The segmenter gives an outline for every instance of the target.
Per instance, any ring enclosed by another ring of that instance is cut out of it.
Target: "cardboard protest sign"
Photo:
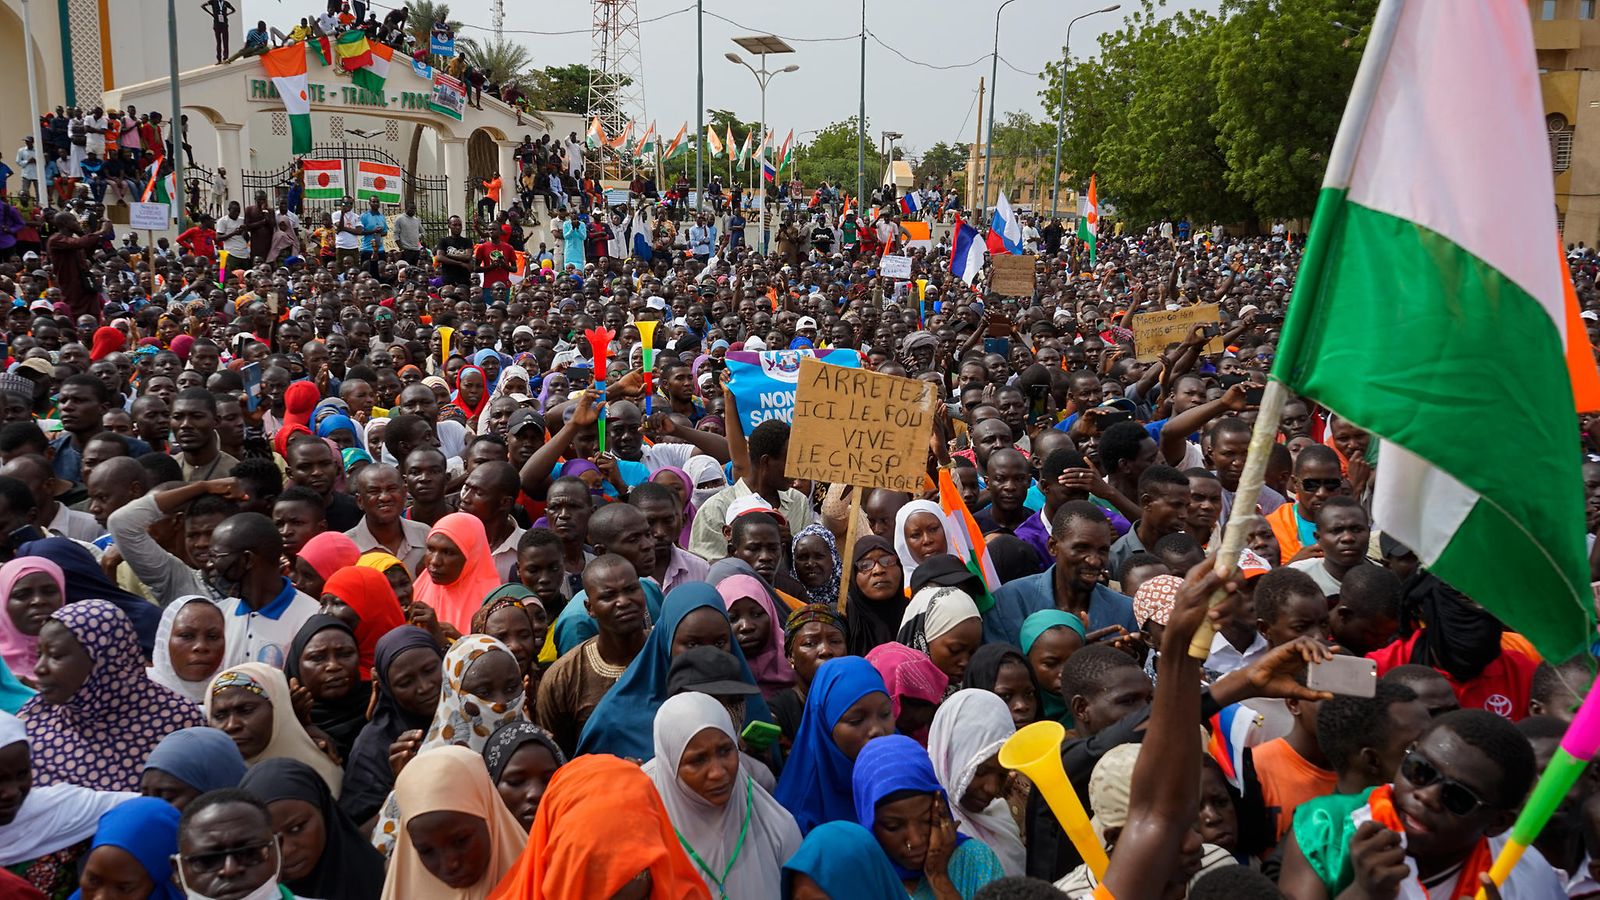
[[[992,271],[990,285],[991,293],[1003,296],[1032,297],[1035,289],[1035,256],[1003,254],[991,257]]]
[[[885,253],[879,260],[879,273],[885,277],[899,279],[910,279],[912,272],[912,261],[910,257]]]
[[[825,364],[812,357],[800,360],[796,402],[785,470],[788,477],[917,493],[925,487],[928,447],[937,397],[937,387],[928,382]]]
[[[1134,333],[1135,355],[1139,361],[1152,361],[1159,358],[1169,345],[1184,341],[1197,325],[1218,326],[1219,320],[1217,304],[1199,304],[1175,310],[1159,310],[1139,313],[1134,318],[1132,328]],[[1208,354],[1221,353],[1225,349],[1217,332],[1215,328],[1203,352]]]

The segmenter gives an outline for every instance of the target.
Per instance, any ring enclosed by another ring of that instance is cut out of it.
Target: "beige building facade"
[[[1566,244],[1600,245],[1600,20],[1597,0],[1529,0],[1551,156],[1558,220]]]

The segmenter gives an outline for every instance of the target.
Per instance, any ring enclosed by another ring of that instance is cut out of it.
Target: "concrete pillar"
[[[543,195],[535,195],[531,207],[528,211],[529,221],[524,223],[524,230],[528,237],[527,245],[530,252],[537,250],[539,243],[543,242],[548,247],[554,248],[554,237],[551,227],[550,213]],[[538,225],[531,225],[531,221],[538,221]]]
[[[451,138],[441,137],[445,175],[447,183],[447,210],[450,215],[466,218],[468,190],[467,180],[468,172],[466,140],[462,138]]]
[[[245,198],[242,177],[244,162],[241,146],[242,124],[220,123],[213,123],[217,138],[219,164],[226,169],[226,178],[228,193],[227,200],[238,200],[242,205],[248,205],[250,198]],[[201,185],[202,193],[209,191],[209,185]]]
[[[515,159],[515,149],[518,143],[507,141],[498,141],[497,146],[497,170],[501,176],[503,184],[503,205],[510,205],[510,199],[516,196],[520,187],[518,179],[518,171]]]

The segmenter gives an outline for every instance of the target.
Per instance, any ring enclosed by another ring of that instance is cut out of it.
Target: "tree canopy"
[[[1164,0],[1145,0],[1118,30],[1102,34],[1098,57],[1076,62],[1066,73],[1066,126],[1062,168],[1080,182],[1096,172],[1100,194],[1130,218],[1144,220],[1184,216],[1225,221],[1309,215],[1378,0],[1226,0],[1217,14],[1195,11],[1168,14]],[[1062,65],[1057,62],[1047,65],[1040,94],[1051,122],[1060,112]]]
[[[856,189],[858,156],[857,119],[852,117],[830,124],[815,134],[810,142],[797,144],[796,157],[800,174],[806,184],[815,184],[824,181],[839,185],[852,194]],[[869,119],[865,156],[865,183],[868,190],[877,185],[883,173],[884,163],[878,147],[872,139]]]

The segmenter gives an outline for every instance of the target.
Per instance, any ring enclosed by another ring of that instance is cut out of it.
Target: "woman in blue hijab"
[[[802,719],[773,796],[794,815],[803,834],[824,822],[855,820],[851,775],[856,757],[869,741],[895,733],[895,714],[883,680],[872,664],[860,657],[849,656],[827,660],[817,669],[808,692]]]
[[[193,799],[211,790],[237,787],[246,773],[246,766],[236,744],[226,733],[212,727],[198,726],[174,731],[162,739],[147,757],[139,785],[141,795],[162,800],[180,811]]]
[[[362,442],[362,431],[349,416],[335,413],[324,418],[315,425],[315,432],[318,437],[333,440],[341,452],[346,449],[365,449]]]
[[[139,645],[146,659],[151,658],[162,613],[161,608],[119,587],[108,579],[91,553],[77,542],[65,537],[52,537],[24,543],[17,548],[16,556],[40,556],[56,564],[65,575],[64,605],[91,599],[103,599],[113,604],[125,613],[133,625]]]
[[[784,897],[794,896],[801,882],[808,882],[829,897],[849,897],[864,900],[899,900],[907,894],[869,830],[851,821],[834,821],[819,825],[808,834],[798,851],[784,865]]]
[[[35,691],[21,683],[11,671],[4,661],[0,659],[0,710],[14,715],[27,701],[35,695]]]
[[[152,900],[183,900],[185,894],[174,881],[171,861],[178,851],[178,827],[181,814],[175,807],[155,798],[141,797],[129,800],[102,815],[83,865],[79,881],[80,890],[72,894],[72,900],[79,900],[85,889],[102,896],[127,884],[147,879],[150,885],[150,892],[137,894]],[[123,851],[119,853],[103,852],[102,847]]]
[[[473,363],[483,370],[486,382],[485,390],[492,393],[498,383],[502,370],[510,364],[510,359],[492,348],[485,348],[477,351],[472,358]]]
[[[995,853],[980,841],[958,834],[942,787],[924,747],[905,735],[891,735],[869,742],[858,755],[852,776],[856,821],[871,832],[912,900],[930,900],[954,892],[965,900],[971,900],[984,885],[1005,875]]]
[[[714,646],[738,658],[745,683],[758,685],[732,632],[723,600],[715,588],[705,582],[689,582],[675,587],[662,603],[660,620],[651,630],[644,645],[616,683],[605,694],[586,723],[579,740],[578,753],[606,753],[643,762],[653,758],[653,725],[656,711],[668,697],[667,682],[673,656],[697,646]],[[760,692],[748,696],[745,721],[773,721]]]

